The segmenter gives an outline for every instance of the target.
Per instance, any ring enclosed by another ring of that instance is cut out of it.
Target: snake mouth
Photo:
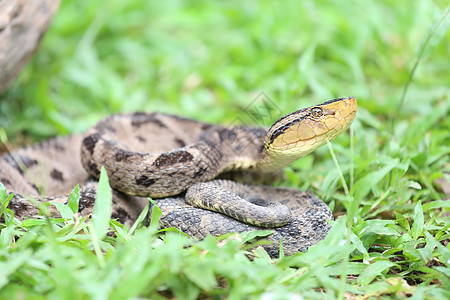
[[[277,121],[268,132],[266,147],[267,151],[296,155],[305,155],[310,152],[336,137],[349,128],[355,117],[357,109],[357,103],[354,97],[334,99],[321,104],[303,109],[288,115]]]

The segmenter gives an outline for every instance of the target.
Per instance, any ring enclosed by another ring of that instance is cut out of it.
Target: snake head
[[[286,165],[306,155],[321,146],[332,140],[348,129],[355,117],[357,109],[357,100],[353,97],[335,99],[313,106],[296,111],[281,118],[272,125],[265,138],[263,158],[264,164],[260,164],[261,168],[267,170],[274,170]]]

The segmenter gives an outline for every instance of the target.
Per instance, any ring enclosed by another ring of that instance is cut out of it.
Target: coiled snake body
[[[9,205],[19,217],[36,215],[39,211],[23,197],[31,196],[44,201],[67,202],[67,195],[76,183],[87,182],[80,192],[80,212],[88,215],[92,210],[96,192],[96,182],[88,179],[89,175],[98,178],[101,165],[106,168],[114,195],[112,217],[124,223],[134,221],[147,201],[145,197],[158,198],[157,204],[162,210],[161,223],[162,227],[176,227],[190,235],[200,239],[210,234],[219,235],[231,232],[242,232],[265,228],[273,228],[274,233],[268,238],[276,242],[271,246],[265,246],[271,256],[278,254],[279,239],[283,240],[284,253],[291,254],[304,250],[323,239],[330,228],[327,222],[331,217],[331,213],[326,205],[310,192],[303,192],[293,189],[246,185],[227,180],[212,180],[222,173],[230,171],[243,170],[258,174],[273,172],[309,153],[344,132],[353,121],[358,107],[353,97],[336,99],[297,111],[281,118],[268,130],[249,128],[231,128],[203,123],[170,115],[155,113],[141,113],[114,115],[101,121],[84,135],[75,135],[65,138],[57,138],[32,147],[17,150],[0,158],[0,180],[14,196]]]

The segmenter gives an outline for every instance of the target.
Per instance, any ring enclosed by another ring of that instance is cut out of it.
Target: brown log
[[[0,0],[0,94],[5,91],[8,86],[31,57],[38,46],[44,33],[47,29],[51,22],[52,17],[59,7],[60,0]]]

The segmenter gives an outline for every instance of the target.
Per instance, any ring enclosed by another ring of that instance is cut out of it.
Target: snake
[[[270,241],[263,246],[272,258],[280,253],[280,240],[286,256],[302,252],[324,239],[331,227],[332,213],[326,204],[309,190],[301,191],[297,189],[254,184],[250,183],[259,177],[271,183],[284,167],[299,159],[332,140],[347,130],[355,118],[357,110],[357,103],[354,97],[332,99],[320,104],[298,110],[280,118],[268,129],[239,126],[234,127],[206,123],[170,114],[141,112],[116,114],[105,118],[84,133],[50,139],[39,144],[14,150],[0,157],[0,181],[13,196],[8,205],[18,219],[39,215],[39,209],[29,201],[30,196],[39,202],[68,203],[68,196],[75,184],[81,184],[79,207],[80,215],[90,215],[93,210],[101,168],[106,170],[113,195],[112,218],[128,225],[135,221],[150,197],[156,200],[150,210],[157,206],[161,211],[160,226],[164,228],[174,227],[196,239],[204,239],[207,235],[219,236],[231,233],[240,233],[270,229],[272,233],[265,238]],[[50,204],[50,213],[58,217],[58,210]],[[240,178],[242,182],[233,181],[229,178]]]

